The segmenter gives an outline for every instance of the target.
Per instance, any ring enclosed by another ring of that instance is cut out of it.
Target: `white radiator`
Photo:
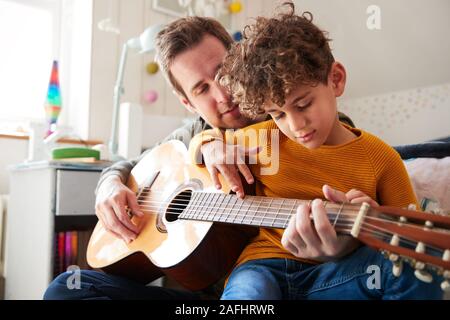
[[[5,238],[6,220],[7,204],[8,196],[6,195],[0,195],[0,277],[4,277],[4,260]]]

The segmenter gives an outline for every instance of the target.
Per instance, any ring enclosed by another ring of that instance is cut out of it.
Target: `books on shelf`
[[[54,271],[54,275],[55,277],[61,273],[65,272],[69,266],[74,265],[78,266],[81,269],[91,269],[87,263],[86,252],[92,230],[78,231],[71,231],[59,232],[55,234],[55,248]]]

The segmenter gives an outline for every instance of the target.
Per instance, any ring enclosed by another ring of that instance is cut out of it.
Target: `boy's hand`
[[[319,199],[315,199],[311,205],[300,205],[297,210],[297,213],[291,218],[288,226],[283,234],[281,242],[284,248],[297,257],[322,261],[328,261],[336,259],[346,255],[355,249],[359,244],[358,240],[350,236],[337,235],[335,230],[328,218],[323,202]],[[335,202],[360,203],[367,202],[372,206],[379,206],[376,202],[361,191],[353,189],[346,193],[334,189],[324,184],[323,189],[324,196],[327,200]],[[310,217],[312,213],[313,222]]]
[[[143,212],[140,210],[135,193],[122,183],[119,177],[115,176],[111,176],[103,181],[98,190],[96,200],[95,208],[96,214],[102,224],[106,230],[112,233],[117,237],[122,239],[128,243],[135,239],[139,232],[138,227],[132,223],[132,222],[126,211],[126,205],[130,208],[132,212],[138,216],[143,216]]]
[[[239,172],[244,176],[248,184],[252,184],[254,181],[251,171],[245,163],[245,156],[254,156],[258,152],[258,148],[256,148],[245,150],[241,147],[236,145],[229,145],[217,140],[204,144],[201,149],[205,165],[217,189],[221,189],[222,187],[218,177],[219,172],[223,176],[230,186],[231,190],[235,192],[239,198],[243,198],[245,194]]]

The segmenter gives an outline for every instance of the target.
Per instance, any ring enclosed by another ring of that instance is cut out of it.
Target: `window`
[[[35,0],[31,1],[21,0],[0,0],[0,39],[2,46],[0,53],[0,86],[1,90],[0,103],[0,119],[9,122],[34,119],[45,119],[44,106],[53,58],[58,58],[59,44],[59,32],[60,28],[58,18],[60,16],[58,0]]]
[[[61,88],[62,102],[62,110],[58,119],[58,125],[70,126],[75,134],[87,138],[87,121],[89,113],[90,63],[92,32],[92,14],[93,0],[0,0],[0,123],[0,131],[15,131],[19,128],[27,128],[30,121],[46,122],[45,106],[53,59],[59,61],[59,80]]]

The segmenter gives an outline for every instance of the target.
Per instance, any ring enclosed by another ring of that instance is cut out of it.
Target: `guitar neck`
[[[246,196],[243,200],[233,195],[220,193],[204,192],[196,191],[192,193],[189,203],[183,212],[179,215],[179,219],[193,220],[214,222],[272,228],[286,228],[292,215],[296,213],[297,209],[300,204],[309,204],[310,200],[305,200],[282,198],[276,198],[256,196]],[[349,233],[350,229],[359,210],[360,205],[346,204],[337,204],[326,201],[324,201],[325,210],[331,223],[339,230],[344,233]]]

